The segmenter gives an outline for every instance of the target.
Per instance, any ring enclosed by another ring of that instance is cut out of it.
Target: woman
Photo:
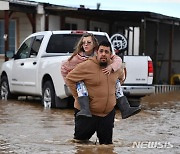
[[[66,82],[66,77],[69,72],[74,69],[76,65],[82,62],[87,60],[90,57],[94,56],[98,46],[98,42],[94,35],[90,33],[85,33],[80,39],[75,48],[75,50],[71,57],[66,61],[64,62],[63,63],[61,67],[61,72],[65,82]],[[89,101],[88,92],[85,85],[83,81],[77,83],[78,102],[79,102],[81,109],[76,115],[77,116],[81,115],[84,116],[90,117],[92,116],[90,111],[89,108]],[[130,107],[128,102],[126,98],[123,94],[123,93],[120,82],[118,79],[116,86],[116,96],[117,100],[121,100],[122,101],[118,101],[120,105],[117,106],[120,108],[120,109],[123,119],[129,117],[132,111],[136,110],[138,110],[134,107]],[[107,75],[116,71],[121,68],[123,72],[122,65],[122,61],[120,57],[116,55],[112,55],[111,60],[112,58],[113,63],[107,66],[106,68],[102,69],[103,73]],[[125,107],[123,106],[126,105]],[[131,112],[130,109],[132,110]]]
[[[75,50],[71,57],[66,61],[62,64],[61,68],[61,72],[64,79],[65,81],[65,78],[70,71],[74,69],[76,65],[88,59],[89,57],[94,56],[94,55],[96,51],[98,46],[98,42],[96,38],[95,38],[93,34],[89,33],[85,33],[81,38],[77,44],[75,48]],[[109,74],[113,71],[117,71],[122,65],[122,61],[120,57],[116,55],[113,55],[112,57],[113,63],[106,68],[102,70],[105,74]]]

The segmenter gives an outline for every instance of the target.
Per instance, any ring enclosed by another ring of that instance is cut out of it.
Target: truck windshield
[[[83,35],[77,34],[53,34],[50,39],[46,50],[47,53],[71,53],[73,52],[75,47],[77,43],[81,37]],[[105,36],[99,35],[95,35],[95,36],[98,40],[98,42],[100,42],[104,40],[107,40],[107,37]]]

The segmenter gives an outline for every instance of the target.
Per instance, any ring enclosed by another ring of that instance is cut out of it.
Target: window
[[[40,35],[39,36],[33,37],[32,37],[28,39],[22,44],[17,53],[15,57],[15,59],[19,59],[30,58],[36,57],[39,51],[40,46],[42,42],[44,36]]]
[[[98,31],[101,32],[103,30],[99,27],[94,27],[94,31]]]
[[[48,53],[68,53],[68,52],[72,53],[74,51],[74,47],[77,41],[80,39],[81,35],[71,34],[63,34],[65,35],[59,34],[55,34],[53,35],[52,35],[49,41],[46,51]]]
[[[4,21],[2,20],[0,20],[0,54],[4,53]]]
[[[20,59],[29,58],[31,49],[31,45],[34,38],[34,37],[27,39],[21,46],[18,51],[15,57],[15,59]]]
[[[15,51],[15,43],[16,37],[15,39],[16,35],[14,34],[16,34],[15,30],[16,24],[15,20],[11,21],[10,20],[9,29],[9,50],[11,51]]]
[[[77,30],[77,24],[67,23],[65,25],[65,29],[70,30]]]
[[[108,41],[107,37],[99,35],[96,36],[95,34],[95,36],[99,43],[102,41]]]
[[[14,20],[10,20],[9,25],[9,38],[8,36],[9,42],[9,50],[14,51],[15,51],[15,44],[16,46],[15,42],[16,32],[15,33],[16,25],[16,21]],[[4,38],[4,32],[5,34],[4,29],[4,20],[0,20],[0,54],[4,54],[5,53]]]
[[[39,51],[40,46],[44,36],[40,35],[38,36],[36,36],[32,44],[31,52],[30,53],[30,57],[36,57]]]
[[[83,34],[55,34],[53,35],[52,35],[49,41],[46,51],[48,53],[72,53],[74,50],[74,48],[77,43],[82,35]],[[95,36],[98,40],[100,42],[104,40],[107,40],[107,37],[98,35],[96,36],[95,34]]]

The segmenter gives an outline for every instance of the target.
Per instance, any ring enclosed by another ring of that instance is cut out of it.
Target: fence
[[[180,85],[155,85],[155,93],[164,93],[169,92],[176,91],[180,90]]]

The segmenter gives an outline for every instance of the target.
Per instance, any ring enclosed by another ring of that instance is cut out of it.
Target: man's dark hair
[[[111,43],[108,41],[103,41],[99,43],[98,48],[101,46],[110,47],[111,54],[112,52]]]

